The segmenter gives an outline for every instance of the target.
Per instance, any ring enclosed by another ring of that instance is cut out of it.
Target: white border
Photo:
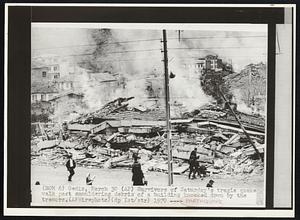
[[[90,3],[88,4],[82,3],[33,3],[7,3],[4,5],[11,6],[55,6],[59,7],[64,6],[68,6],[89,7],[97,6],[106,7],[125,7],[123,6],[130,7],[226,7],[253,7],[260,8],[271,7],[275,8],[286,7],[294,7],[297,5],[295,4],[188,4],[184,3],[178,4],[168,4],[164,3],[160,4],[149,4],[127,3],[117,3],[113,4],[109,3]]]
[[[222,210],[214,209],[210,210],[184,209],[124,209],[88,209],[80,210],[75,208],[71,209],[65,208],[60,209],[34,208],[11,208],[4,210],[5,215],[30,216],[95,216],[97,217],[102,216],[134,216],[173,217],[293,217],[293,210],[232,210]]]
[[[5,51],[4,62],[4,140],[4,201],[4,215],[35,216],[47,215],[50,216],[80,216],[84,215],[89,216],[150,216],[181,216],[200,217],[198,216],[207,217],[244,217],[248,216],[263,217],[294,217],[295,197],[295,192],[293,197],[293,210],[255,210],[255,215],[253,214],[254,210],[221,210],[215,209],[211,210],[167,209],[116,209],[119,211],[113,213],[114,209],[83,209],[85,210],[67,209],[25,208],[6,208],[7,204],[7,73],[7,52],[8,42],[7,33],[8,27],[7,23],[8,15],[8,6],[68,6],[89,7],[93,6],[112,7],[180,7],[256,7],[268,8],[271,7],[275,8],[284,7],[289,7],[293,8],[295,13],[293,17],[294,27],[294,60],[293,73],[294,79],[293,86],[294,84],[293,94],[294,98],[293,101],[294,105],[293,112],[294,120],[295,118],[295,88],[296,52],[296,8],[296,4],[82,4],[75,4],[39,3],[5,3],[5,33],[4,47]],[[295,139],[293,138],[293,193],[295,190]],[[293,121],[293,137],[295,136],[295,124]]]
[[[293,117],[294,120],[292,121],[293,131],[292,150],[293,148],[293,158],[292,156],[293,162],[292,166],[293,172],[293,196],[293,202],[292,200],[293,211],[295,208],[295,195],[296,197],[295,188],[295,168],[296,170],[295,161],[296,150],[295,152],[296,145],[295,142],[296,129],[295,125],[296,111],[296,47],[297,49],[296,42],[296,33],[297,29],[296,22],[296,5],[294,5],[293,8],[294,12],[293,21],[293,34],[294,32],[293,39],[293,65],[293,77],[294,81],[292,82],[293,84],[293,92],[292,90],[293,98],[293,107],[292,111]]]

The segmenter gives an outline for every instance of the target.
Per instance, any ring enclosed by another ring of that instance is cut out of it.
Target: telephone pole
[[[165,89],[166,113],[167,133],[167,141],[168,161],[168,184],[170,187],[173,183],[173,163],[171,139],[171,133],[170,104],[169,84],[168,62],[167,43],[167,36],[165,28],[163,31],[163,43],[164,63],[165,83]]]
[[[232,108],[231,108],[230,104],[221,91],[220,87],[218,87],[219,93],[223,99],[225,103],[229,109],[236,120],[240,126],[244,133],[248,139],[250,143],[255,151],[260,160],[263,161],[263,157],[261,156],[259,151],[256,147],[250,136],[240,121]]]
[[[183,32],[183,30],[178,30],[178,40],[180,43],[181,39],[181,32]]]

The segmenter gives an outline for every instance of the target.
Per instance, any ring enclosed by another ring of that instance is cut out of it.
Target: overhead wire
[[[98,46],[107,45],[118,44],[135,43],[145,42],[154,41],[160,41],[162,40],[158,38],[156,39],[144,39],[128,41],[111,42],[95,43],[91,44],[77,45],[72,45],[60,47],[44,48],[35,48],[32,50],[45,50],[58,49],[62,49],[76,47],[81,47]]]
[[[265,38],[268,36],[262,35],[251,35],[247,36],[208,36],[192,37],[181,37],[180,40],[200,40],[207,39],[211,40],[216,39],[230,39],[247,38]],[[168,40],[178,40],[178,36],[176,39],[176,37],[174,38],[168,38]]]
[[[128,41],[110,42],[104,42],[101,44],[97,44],[76,45],[60,47],[46,48],[33,48],[34,51],[63,49],[75,47],[91,47],[105,45],[121,44],[138,43],[144,42],[159,41],[161,44],[161,39],[144,39]],[[195,47],[171,47],[167,49],[170,50],[216,50],[233,49],[237,49],[237,50],[246,48],[249,49],[255,49],[259,48],[262,49],[266,49],[261,47],[247,47],[210,47],[202,48],[204,47],[199,48]],[[267,36],[226,36],[222,37],[206,36],[200,36],[202,37],[185,38],[181,38],[181,40],[195,40],[212,39],[249,38],[264,38]],[[141,53],[139,52],[157,52],[163,50],[160,48],[152,48],[148,49],[132,50],[110,51],[104,54],[106,55],[115,54]],[[148,60],[155,57],[149,57],[145,58],[124,59],[126,60],[118,59],[99,59],[99,61],[106,62],[120,62],[124,61],[125,62],[129,62],[137,60]],[[135,77],[132,79],[125,81],[129,82],[138,80],[164,80],[163,72],[162,75],[157,77],[149,78],[142,77],[140,78]],[[90,56],[96,54],[93,52],[89,53],[70,54],[64,55],[56,55],[52,57],[55,57]],[[171,96],[170,99],[198,99],[198,97],[176,96]],[[165,99],[165,96],[151,97],[135,95],[136,98],[155,99]],[[182,77],[185,79],[199,79],[199,77]],[[178,40],[178,38],[168,38],[168,40]],[[103,81],[95,80],[101,83],[106,83]],[[36,56],[35,58],[39,57],[43,58],[43,56]],[[162,82],[162,89],[164,86],[163,81]],[[192,59],[189,55],[188,59]],[[181,56],[176,58],[182,58]],[[244,56],[242,55],[236,55],[239,56]],[[198,56],[194,58],[199,58]]]
[[[179,48],[168,48],[168,50],[215,50],[234,49],[264,49],[266,48],[258,47],[212,47],[202,48],[198,48],[192,47],[194,48],[188,47],[190,48],[183,48],[177,47]],[[115,54],[130,53],[149,52],[162,51],[162,49],[158,48],[154,49],[150,49],[134,50],[114,51],[110,51],[112,52],[105,53],[105,55]],[[82,56],[88,56],[95,55],[95,53],[82,53],[80,54],[75,54],[59,55],[55,55],[50,57],[63,57]],[[44,58],[44,57],[40,55],[41,56],[35,56],[32,58]]]
[[[143,39],[127,41],[121,41],[109,42],[95,43],[91,44],[75,45],[64,46],[60,47],[44,48],[33,48],[33,50],[43,50],[62,49],[76,47],[86,47],[93,46],[108,45],[119,44],[136,43],[153,41],[157,41],[161,42],[162,39],[160,38],[155,38],[151,39]],[[183,38],[179,38],[182,40],[196,40],[211,39],[209,40],[216,39],[226,39],[245,38],[265,38],[267,37],[263,35],[261,36],[252,35],[254,36],[248,35],[250,36],[203,36],[199,37]],[[168,40],[178,40],[178,38],[168,38]]]
[[[144,52],[148,52],[161,51],[161,49],[159,48],[155,49],[150,49],[134,50],[130,50],[118,51],[114,51],[106,53],[105,54],[105,55],[114,54],[121,53],[119,54],[126,53],[133,53]],[[88,56],[95,55],[95,53],[82,53],[80,54],[75,54],[59,55],[55,55],[50,57],[64,57],[81,56]],[[35,56],[32,58],[44,58],[44,57],[40,55],[41,56]]]
[[[256,49],[260,48],[261,49],[266,49],[262,47],[242,47],[238,46],[240,47],[210,47],[202,48],[204,47],[199,48],[193,47],[188,47],[180,48],[182,47],[172,48],[173,47],[167,49],[169,50],[182,50],[180,49],[185,50],[207,50],[214,49],[212,50],[233,49]]]
[[[74,45],[61,47],[45,48],[33,48],[33,51],[39,50],[43,50],[62,49],[76,47],[97,46],[102,46],[114,44],[138,43],[145,42],[158,41],[158,39],[161,43],[161,38],[156,38],[152,39],[144,39],[136,40],[124,41],[108,42],[104,42],[101,44],[97,43],[93,44],[79,45]],[[212,50],[235,49],[239,49],[246,48],[250,49],[261,48],[259,47],[212,47],[202,48],[188,47],[184,48],[182,47],[174,48],[170,47],[172,48],[168,48],[168,50]],[[188,38],[180,38],[183,40],[211,39],[218,38],[218,39],[223,38],[242,38],[263,37],[267,37],[265,36],[260,36],[254,35],[252,36],[215,36],[217,37],[211,36],[204,36]],[[149,49],[133,50],[111,51],[105,53],[105,55],[116,54],[130,53],[149,52],[162,51],[161,47],[156,49],[151,48]],[[89,53],[68,54],[66,55],[55,55],[51,57],[67,57],[86,56],[90,56],[95,55],[95,52],[91,52]],[[41,56],[36,56],[33,58],[43,58],[43,56],[39,55]],[[173,40],[179,38],[170,38],[167,40]],[[128,61],[132,61],[129,58]],[[122,61],[126,61],[128,60],[124,60]]]
[[[261,47],[247,47],[243,46],[245,47],[212,47],[200,48],[190,47],[180,48],[182,47],[174,48],[168,48],[168,50],[207,50],[212,49],[216,50],[229,49],[243,49],[241,48],[254,49],[259,48],[264,49]],[[105,55],[116,54],[130,53],[149,52],[153,52],[158,51],[162,52],[162,48],[157,48],[155,49],[148,49],[134,50],[112,51],[105,53]],[[201,36],[203,37],[191,38],[180,38],[183,40],[205,39],[216,38],[240,38],[261,37],[267,37],[265,36],[235,36],[229,37],[227,36],[223,37]],[[129,62],[137,60],[150,60],[148,59],[152,57],[146,57],[148,58],[144,58],[124,59],[110,59],[102,58],[97,61],[104,62]],[[131,43],[146,42],[153,41],[162,40],[157,38],[158,39],[144,39],[128,41],[112,42],[108,42],[102,44],[104,45],[114,44]],[[43,48],[33,49],[36,50],[43,50],[65,48],[73,47],[96,46],[100,44],[89,44],[87,45],[78,45],[61,47],[49,48]],[[70,54],[66,55],[57,55],[51,57],[57,57],[88,56],[95,55],[94,51],[93,53]],[[188,59],[198,58],[200,57],[189,57],[191,56],[187,57],[185,58]],[[33,58],[45,58],[42,56],[36,56]],[[177,38],[169,38],[168,40],[179,39]],[[139,78],[135,78],[136,81]],[[179,57],[184,59],[186,59],[182,57],[181,57]],[[144,77],[140,79],[145,79]],[[244,56],[242,55],[237,55],[240,56]],[[153,57],[151,58],[155,58],[157,57]]]

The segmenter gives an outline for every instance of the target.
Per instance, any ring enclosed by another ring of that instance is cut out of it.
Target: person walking
[[[195,149],[191,152],[190,157],[191,159],[191,157],[195,157],[196,159],[197,153],[197,148],[193,148]]]
[[[144,176],[143,172],[141,168],[141,164],[138,161],[138,156],[136,155],[134,155],[134,162],[132,166],[132,181],[134,186],[143,185],[144,185],[143,179],[144,181]]]
[[[193,174],[193,178],[196,178],[196,161],[197,157],[196,156],[197,152],[197,148],[195,148],[191,153],[189,159],[189,173],[188,177],[189,179],[191,178],[191,174]]]
[[[67,157],[69,158],[66,164],[67,169],[69,173],[68,180],[68,181],[72,181],[72,177],[75,173],[74,170],[76,166],[76,164],[72,157],[72,154],[71,154]]]

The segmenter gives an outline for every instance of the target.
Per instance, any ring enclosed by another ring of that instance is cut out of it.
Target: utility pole
[[[184,32],[182,30],[178,30],[178,39],[179,43],[181,39],[181,32]]]
[[[218,87],[219,91],[219,92],[221,96],[225,102],[225,103],[233,115],[240,126],[244,133],[248,139],[250,143],[255,151],[260,160],[263,161],[263,159],[260,154],[258,150],[255,145],[250,136],[238,118],[234,111],[231,107],[229,102],[227,100],[224,95],[221,91],[220,86],[219,88]]]
[[[163,31],[163,41],[164,64],[165,84],[165,95],[166,109],[166,113],[167,133],[167,141],[168,161],[168,184],[170,187],[173,183],[173,163],[171,139],[171,133],[170,104],[169,84],[168,62],[167,43],[167,36],[165,28]]]
[[[250,89],[252,85],[251,86],[252,76],[252,67],[250,67],[249,74],[249,81],[248,85],[249,83],[248,88],[248,106],[252,107],[251,106],[251,90]]]

